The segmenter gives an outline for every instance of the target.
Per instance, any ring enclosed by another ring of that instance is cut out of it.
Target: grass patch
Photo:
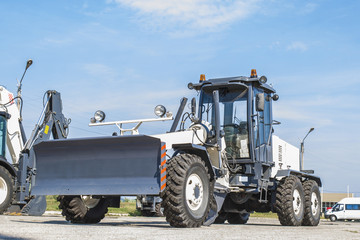
[[[57,200],[57,196],[55,195],[51,195],[53,196],[46,196],[47,205],[47,209],[45,210],[50,211],[60,211],[59,207],[58,209],[59,203]]]
[[[251,217],[269,218],[278,218],[277,214],[275,213],[269,212],[265,213],[257,212],[253,212],[255,213],[251,213],[250,216]]]
[[[121,202],[120,204],[120,208],[110,208],[108,209],[108,213],[128,214],[131,216],[141,216],[141,212],[140,211],[136,209],[136,202],[135,200],[131,200],[126,202]]]

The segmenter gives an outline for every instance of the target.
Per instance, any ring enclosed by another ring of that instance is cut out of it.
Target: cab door
[[[272,126],[271,127],[272,118],[271,99],[270,94],[266,93],[260,89],[254,89],[253,109],[253,113],[252,118],[253,124],[254,142],[253,144],[255,152],[255,156],[256,160],[265,163],[273,162],[272,161],[271,134],[272,134],[271,130]]]

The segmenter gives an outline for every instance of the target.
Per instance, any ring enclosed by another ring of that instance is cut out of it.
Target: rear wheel
[[[164,195],[163,199],[164,213],[171,226],[178,227],[200,227],[204,222],[208,215],[210,207],[210,201],[213,191],[210,186],[209,176],[208,171],[204,163],[199,156],[190,154],[182,154],[174,157],[167,164],[167,185],[163,195]]]
[[[66,220],[72,223],[97,223],[101,221],[105,216],[108,210],[108,200],[105,198],[92,198],[92,196],[59,196],[58,199],[60,202],[59,208],[62,209],[62,215],[65,216]]]
[[[227,218],[228,222],[231,224],[246,224],[249,218],[250,214],[248,213],[228,213]]]
[[[308,180],[303,183],[304,192],[305,196],[305,201],[304,218],[302,224],[302,225],[307,226],[316,226],[318,225],[320,221],[321,207],[321,198],[319,189],[318,184],[314,181],[312,180]]]
[[[14,181],[12,176],[7,169],[1,166],[0,167],[0,214],[1,214],[7,210],[11,204],[15,196],[14,191]]]
[[[304,214],[304,193],[302,185],[298,177],[294,176],[288,176],[290,177],[283,178],[280,182],[277,188],[275,209],[277,213],[279,220],[282,225],[289,226],[300,226],[303,220]]]

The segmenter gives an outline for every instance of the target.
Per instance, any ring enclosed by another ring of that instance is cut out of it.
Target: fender
[[[219,176],[218,175],[212,166],[208,153],[205,147],[200,145],[188,143],[189,144],[173,144],[173,146],[172,146],[175,152],[173,156],[174,156],[179,152],[186,152],[186,153],[198,155],[204,161],[206,166],[210,171],[209,170],[211,180],[215,178],[215,176]]]
[[[0,166],[2,166],[7,169],[12,176],[15,177],[17,176],[16,172],[17,172],[15,168],[14,169],[13,165],[8,162],[5,158],[1,157],[0,158]]]
[[[295,175],[295,176],[308,179],[313,180],[317,183],[319,187],[322,187],[322,183],[320,177],[316,176],[315,175],[300,171],[298,171],[290,169],[285,169],[287,170],[278,170],[278,171],[275,177],[278,178],[287,177],[291,175]]]

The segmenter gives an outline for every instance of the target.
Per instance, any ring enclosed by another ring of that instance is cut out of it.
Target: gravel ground
[[[146,217],[129,217],[125,216],[107,217],[99,224],[89,225],[71,224],[65,221],[64,218],[58,215],[50,215],[49,213],[41,217],[25,216],[18,216],[0,215],[0,239],[82,239],[155,239],[170,239],[174,240],[195,239],[280,239],[360,239],[360,222],[331,222],[323,219],[318,227],[285,227],[280,225],[278,219],[258,218],[250,218],[249,222],[245,225],[231,225],[227,224],[217,225],[214,224],[209,227],[204,227],[193,229],[185,229],[173,228],[168,225],[164,218]]]

